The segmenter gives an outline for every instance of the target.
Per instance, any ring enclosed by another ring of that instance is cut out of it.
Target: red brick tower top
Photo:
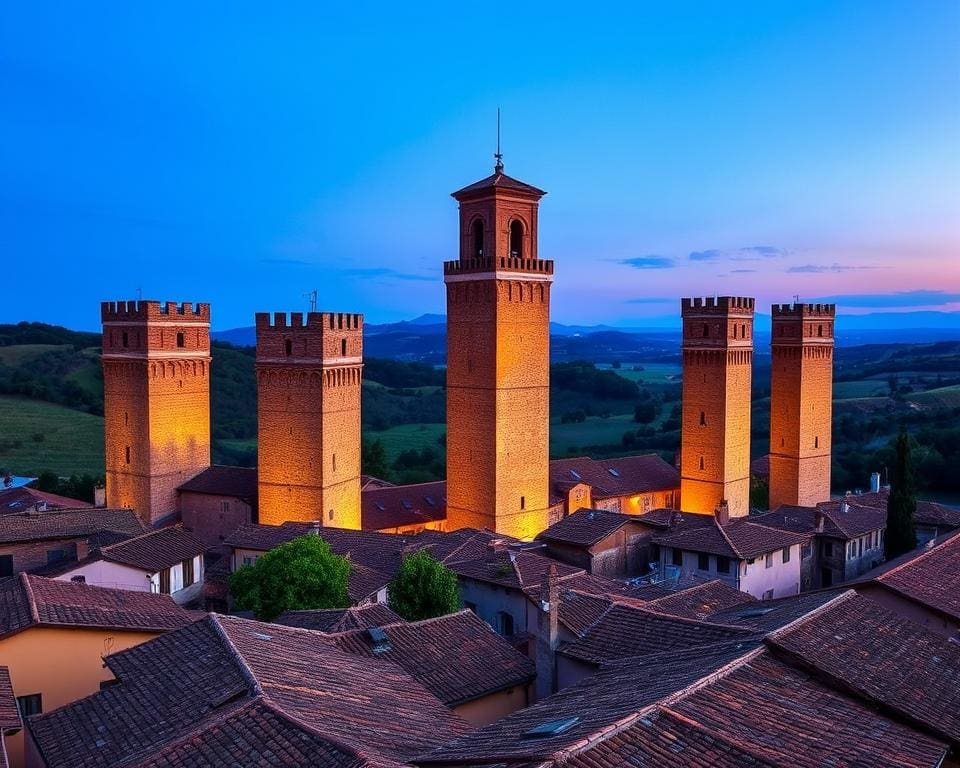
[[[816,344],[832,345],[834,341],[834,329],[836,310],[836,304],[796,304],[772,304],[772,336],[771,343],[775,346],[796,346]]]
[[[104,330],[103,339],[103,353],[104,357],[121,356],[125,358],[200,357],[209,359],[210,351],[209,329],[210,321],[210,305],[206,303],[197,304],[141,300],[136,301],[101,302],[101,317]]]

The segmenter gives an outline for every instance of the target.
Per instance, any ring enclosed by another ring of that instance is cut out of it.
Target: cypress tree
[[[916,499],[915,482],[911,452],[911,438],[904,428],[895,440],[895,463],[892,486],[888,502],[885,538],[885,555],[887,560],[916,548],[917,544],[914,522],[914,515],[916,508]]]

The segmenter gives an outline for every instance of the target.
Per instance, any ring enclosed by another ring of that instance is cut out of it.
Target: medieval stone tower
[[[527,540],[548,526],[549,398],[549,312],[553,262],[538,258],[537,219],[541,190],[507,176],[498,161],[494,174],[453,194],[460,205],[460,259],[443,264],[447,295],[448,350],[447,387],[447,518],[449,529],[466,527],[487,528]]]
[[[788,304],[772,306],[772,367],[771,382],[769,507],[775,509],[782,504],[810,506],[830,499],[831,472],[832,392],[835,304]]]
[[[329,527],[360,529],[361,389],[363,317],[358,314],[309,312],[305,323],[301,313],[274,313],[273,323],[268,313],[256,313],[256,369],[258,400],[258,489],[259,523],[280,524],[286,521],[318,521]]]
[[[102,302],[101,313],[103,327],[102,356],[104,384],[106,483],[106,501],[109,506],[133,508],[148,525],[177,512],[176,488],[210,464],[210,305],[151,301]]]
[[[722,500],[726,500],[730,517],[747,515],[749,511],[751,395],[754,299],[742,297],[681,299],[683,332],[682,344],[683,366],[681,458],[681,501],[683,510],[712,515]]]

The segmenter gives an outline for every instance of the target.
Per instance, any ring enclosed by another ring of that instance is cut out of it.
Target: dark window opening
[[[125,450],[125,460],[128,465],[130,462],[130,447],[126,445]]]
[[[516,258],[523,258],[523,226],[519,220],[514,220],[510,226],[510,256]]]
[[[335,473],[336,469],[336,454],[332,454],[332,469]]]
[[[122,347],[127,348],[129,343],[128,333],[123,331],[122,336]]]
[[[71,577],[70,581],[74,583],[78,583],[82,584],[86,583],[85,575],[76,575]]]
[[[195,582],[194,573],[194,563],[192,559],[188,559],[183,561],[182,562],[183,584],[184,588],[191,586]]]
[[[819,439],[817,435],[815,438],[815,443],[814,447],[817,448],[819,447]]]
[[[700,425],[702,426],[706,425],[705,414],[705,412],[701,411],[700,416]]]
[[[700,470],[704,470],[704,457],[701,456],[699,460],[699,468]]]
[[[745,325],[746,324],[741,324],[741,338],[746,338]]]
[[[334,518],[334,511],[335,510],[331,509],[328,512],[328,520],[332,521]]]
[[[161,594],[171,594],[171,578],[170,569],[167,568],[160,571],[159,576],[159,590]]]
[[[31,695],[21,696],[16,698],[17,706],[22,718],[26,718],[43,712],[42,703],[42,694],[33,694]]]
[[[67,559],[67,552],[63,549],[53,549],[46,552],[47,560],[48,565],[63,561]]]
[[[709,325],[706,323],[703,324],[703,329],[702,336],[705,338],[709,336]]]
[[[724,573],[726,574],[730,572],[730,559],[725,556],[717,556],[717,564],[716,568],[718,573]]]
[[[823,327],[824,326],[820,325],[818,327],[818,337],[822,337],[823,335]]]
[[[683,562],[682,550],[673,547],[672,552],[672,563],[674,566],[681,567]]]
[[[704,553],[698,553],[698,569],[702,571],[709,571],[709,555]]]
[[[347,355],[347,340],[342,338],[341,343],[341,356],[344,357]]]
[[[0,558],[0,578],[12,576],[14,572],[13,569],[13,555],[2,555]]]
[[[285,356],[292,356],[292,342],[289,338],[285,342]]]
[[[790,547],[785,547],[782,551],[782,563],[786,563],[790,562]]]
[[[502,636],[510,636],[514,634],[514,621],[512,616],[509,612],[501,611],[496,614],[496,631]]]
[[[484,227],[482,219],[478,219],[473,222],[472,229],[472,258],[480,258],[483,256],[484,236]]]
[[[521,495],[520,500],[520,509],[523,510],[525,509],[525,497]]]
[[[185,345],[185,337],[183,332],[177,332],[176,337],[176,346],[179,348],[183,348]]]

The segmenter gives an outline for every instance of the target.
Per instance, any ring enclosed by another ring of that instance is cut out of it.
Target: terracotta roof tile
[[[79,500],[38,490],[30,487],[20,486],[15,488],[0,489],[0,515],[23,512],[38,505],[44,505],[49,509],[86,509],[93,508],[93,504]]]
[[[632,523],[642,530],[642,523],[634,516],[605,510],[584,508],[566,516],[543,531],[536,538],[541,540],[588,547],[598,542],[627,525]],[[650,527],[651,532],[656,529]]]
[[[593,459],[586,457],[552,460],[549,469],[550,485],[553,503],[557,503],[563,499],[556,491],[562,483],[584,483],[591,486],[593,499],[601,499],[677,489],[680,485],[679,471],[656,454],[646,454],[613,459]]]
[[[205,620],[106,658],[120,684],[31,720],[30,728],[50,768],[110,768],[133,765],[193,766],[191,748],[222,761],[202,765],[301,765],[299,755],[316,756],[321,765],[351,766],[361,754],[370,764],[392,765],[467,731],[469,727],[400,667],[383,659],[358,658],[337,648],[328,636],[316,632],[210,614]]]
[[[506,175],[501,169],[496,169],[495,173],[479,181],[460,189],[451,195],[457,199],[467,198],[493,190],[504,190],[538,198],[546,194],[544,191]]]
[[[724,609],[757,603],[755,598],[720,580],[715,580],[677,591],[663,597],[647,602],[646,607],[662,613],[694,619],[703,620],[708,616]]]
[[[0,543],[7,544],[22,542],[85,537],[108,531],[134,536],[144,533],[145,529],[136,514],[132,510],[91,508],[76,510],[50,510],[39,512],[19,512],[15,514],[0,515]]]
[[[4,666],[0,666],[0,730],[7,730],[21,727],[21,720],[11,681],[8,667]]]
[[[956,619],[960,619],[960,556],[960,536],[952,536],[929,549],[920,550],[918,555],[895,567],[886,571],[876,578],[876,582],[916,602]]]
[[[654,536],[653,541],[657,544],[690,551],[714,554],[737,559],[749,559],[790,546],[808,541],[812,534],[799,533],[770,527],[756,523],[752,518],[736,518],[721,527],[712,516],[706,516],[712,523],[708,525],[686,525]]]
[[[577,639],[560,646],[557,652],[586,663],[594,664],[660,653],[667,651],[715,644],[728,641],[749,640],[756,634],[748,629],[723,626],[659,613],[639,607],[615,604]]]
[[[941,527],[960,528],[960,509],[935,502],[930,501],[918,500],[914,516],[915,524]]]
[[[371,488],[363,491],[361,495],[362,529],[367,530],[379,530],[411,525],[424,524],[444,520],[446,516],[446,481],[440,481],[420,484]]]
[[[403,622],[381,626],[387,637],[387,644],[377,645],[366,629],[335,635],[334,640],[338,647],[350,653],[392,661],[405,670],[447,706],[453,707],[495,692],[529,683],[535,675],[535,666],[529,658],[516,650],[470,610],[416,622]]]
[[[72,627],[92,627],[134,631],[164,631],[182,627],[194,620],[193,616],[175,603],[168,595],[104,588],[70,582],[53,580],[26,574],[0,581],[0,636],[20,631],[35,625]]]
[[[960,746],[960,646],[884,608],[867,598],[849,592],[807,617],[769,635],[767,640],[774,648],[863,697],[924,725],[932,731]]]
[[[241,499],[255,506],[257,501],[257,468],[242,467],[219,465],[211,465],[178,487],[179,491],[231,497]]]
[[[740,626],[760,632],[773,631],[801,618],[829,603],[845,593],[845,588],[828,591],[810,592],[774,600],[746,602],[742,604],[720,609],[705,617],[705,621],[731,626]]]
[[[100,555],[103,559],[152,572],[157,572],[203,554],[207,546],[190,532],[178,526],[173,526],[154,531],[100,548]]]
[[[486,551],[469,553],[469,559],[459,559],[455,556],[448,557],[444,563],[460,577],[491,583],[499,586],[521,590],[536,587],[544,581],[551,566],[555,566],[560,579],[586,573],[582,570],[555,561],[547,557],[527,551],[511,549],[493,550],[487,549]],[[457,553],[464,557],[468,553]]]
[[[382,626],[404,621],[384,603],[372,603],[367,605],[357,606],[345,609],[319,610],[293,610],[283,612],[273,623],[328,633],[339,632]]]

